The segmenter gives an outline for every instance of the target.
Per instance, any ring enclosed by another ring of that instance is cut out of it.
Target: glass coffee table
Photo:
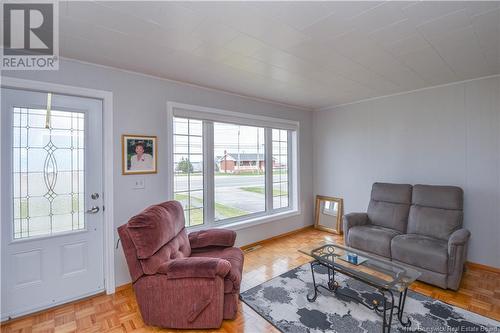
[[[400,265],[390,261],[362,251],[331,243],[321,243],[298,250],[314,259],[310,264],[314,289],[312,294],[307,296],[308,301],[315,302],[319,288],[353,299],[382,316],[383,321],[382,332],[390,332],[393,316],[397,315],[399,321],[404,327],[408,327],[412,324],[409,318],[403,319],[403,315],[408,286],[420,276],[420,272],[408,267]],[[342,274],[355,279],[373,287],[380,293],[381,298],[370,303],[345,293],[340,292],[338,283],[335,279],[335,274]],[[314,267],[319,265],[326,267],[328,271],[328,282],[326,286],[317,283],[315,278]]]

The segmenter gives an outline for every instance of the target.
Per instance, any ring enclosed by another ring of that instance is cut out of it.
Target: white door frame
[[[103,188],[103,200],[105,208],[103,212],[104,224],[104,233],[103,237],[104,241],[104,282],[106,293],[112,295],[115,291],[114,249],[114,235],[113,190],[113,178],[114,174],[113,159],[114,153],[113,130],[113,93],[109,91],[99,90],[58,84],[46,82],[22,79],[1,76],[1,88],[10,88],[21,89],[40,92],[51,92],[57,94],[61,94],[98,99],[103,100],[103,117],[102,121],[103,125],[103,177],[104,181]]]

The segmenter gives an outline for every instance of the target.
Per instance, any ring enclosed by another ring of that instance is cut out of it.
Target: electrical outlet
[[[144,179],[140,178],[142,179],[136,179],[133,186],[133,189],[143,189],[145,188],[145,184]]]

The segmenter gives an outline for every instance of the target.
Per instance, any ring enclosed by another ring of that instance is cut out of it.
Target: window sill
[[[241,221],[223,224],[207,225],[200,226],[194,227],[189,227],[186,229],[190,232],[201,230],[209,228],[216,228],[234,230],[240,230],[250,228],[255,226],[272,222],[278,220],[282,219],[296,216],[300,215],[300,210],[288,210],[286,211],[277,213],[270,215],[265,216],[261,216]]]

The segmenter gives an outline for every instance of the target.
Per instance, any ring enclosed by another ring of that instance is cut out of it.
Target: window
[[[46,129],[46,110],[15,107],[13,117],[13,208],[14,218],[13,239],[19,239],[47,235],[51,235],[55,233],[84,229],[85,225],[83,216],[84,204],[84,113],[52,110],[51,125]]]
[[[203,207],[203,188],[203,151],[202,147],[203,139],[202,121],[190,119],[174,118],[174,199],[182,203],[185,215],[186,226],[194,226],[203,224],[204,220]]]
[[[265,188],[265,151],[264,128],[237,125],[217,122],[213,124],[214,140],[213,146],[215,165],[215,172],[214,176],[215,182],[215,220],[219,221],[265,211],[266,207]]]
[[[173,168],[173,197],[182,203],[185,210],[186,227],[191,227],[238,222],[272,215],[277,213],[296,210],[298,205],[294,191],[297,176],[296,171],[296,147],[297,123],[264,117],[250,117],[230,112],[172,103],[171,110],[171,121],[173,132],[172,158]]]

